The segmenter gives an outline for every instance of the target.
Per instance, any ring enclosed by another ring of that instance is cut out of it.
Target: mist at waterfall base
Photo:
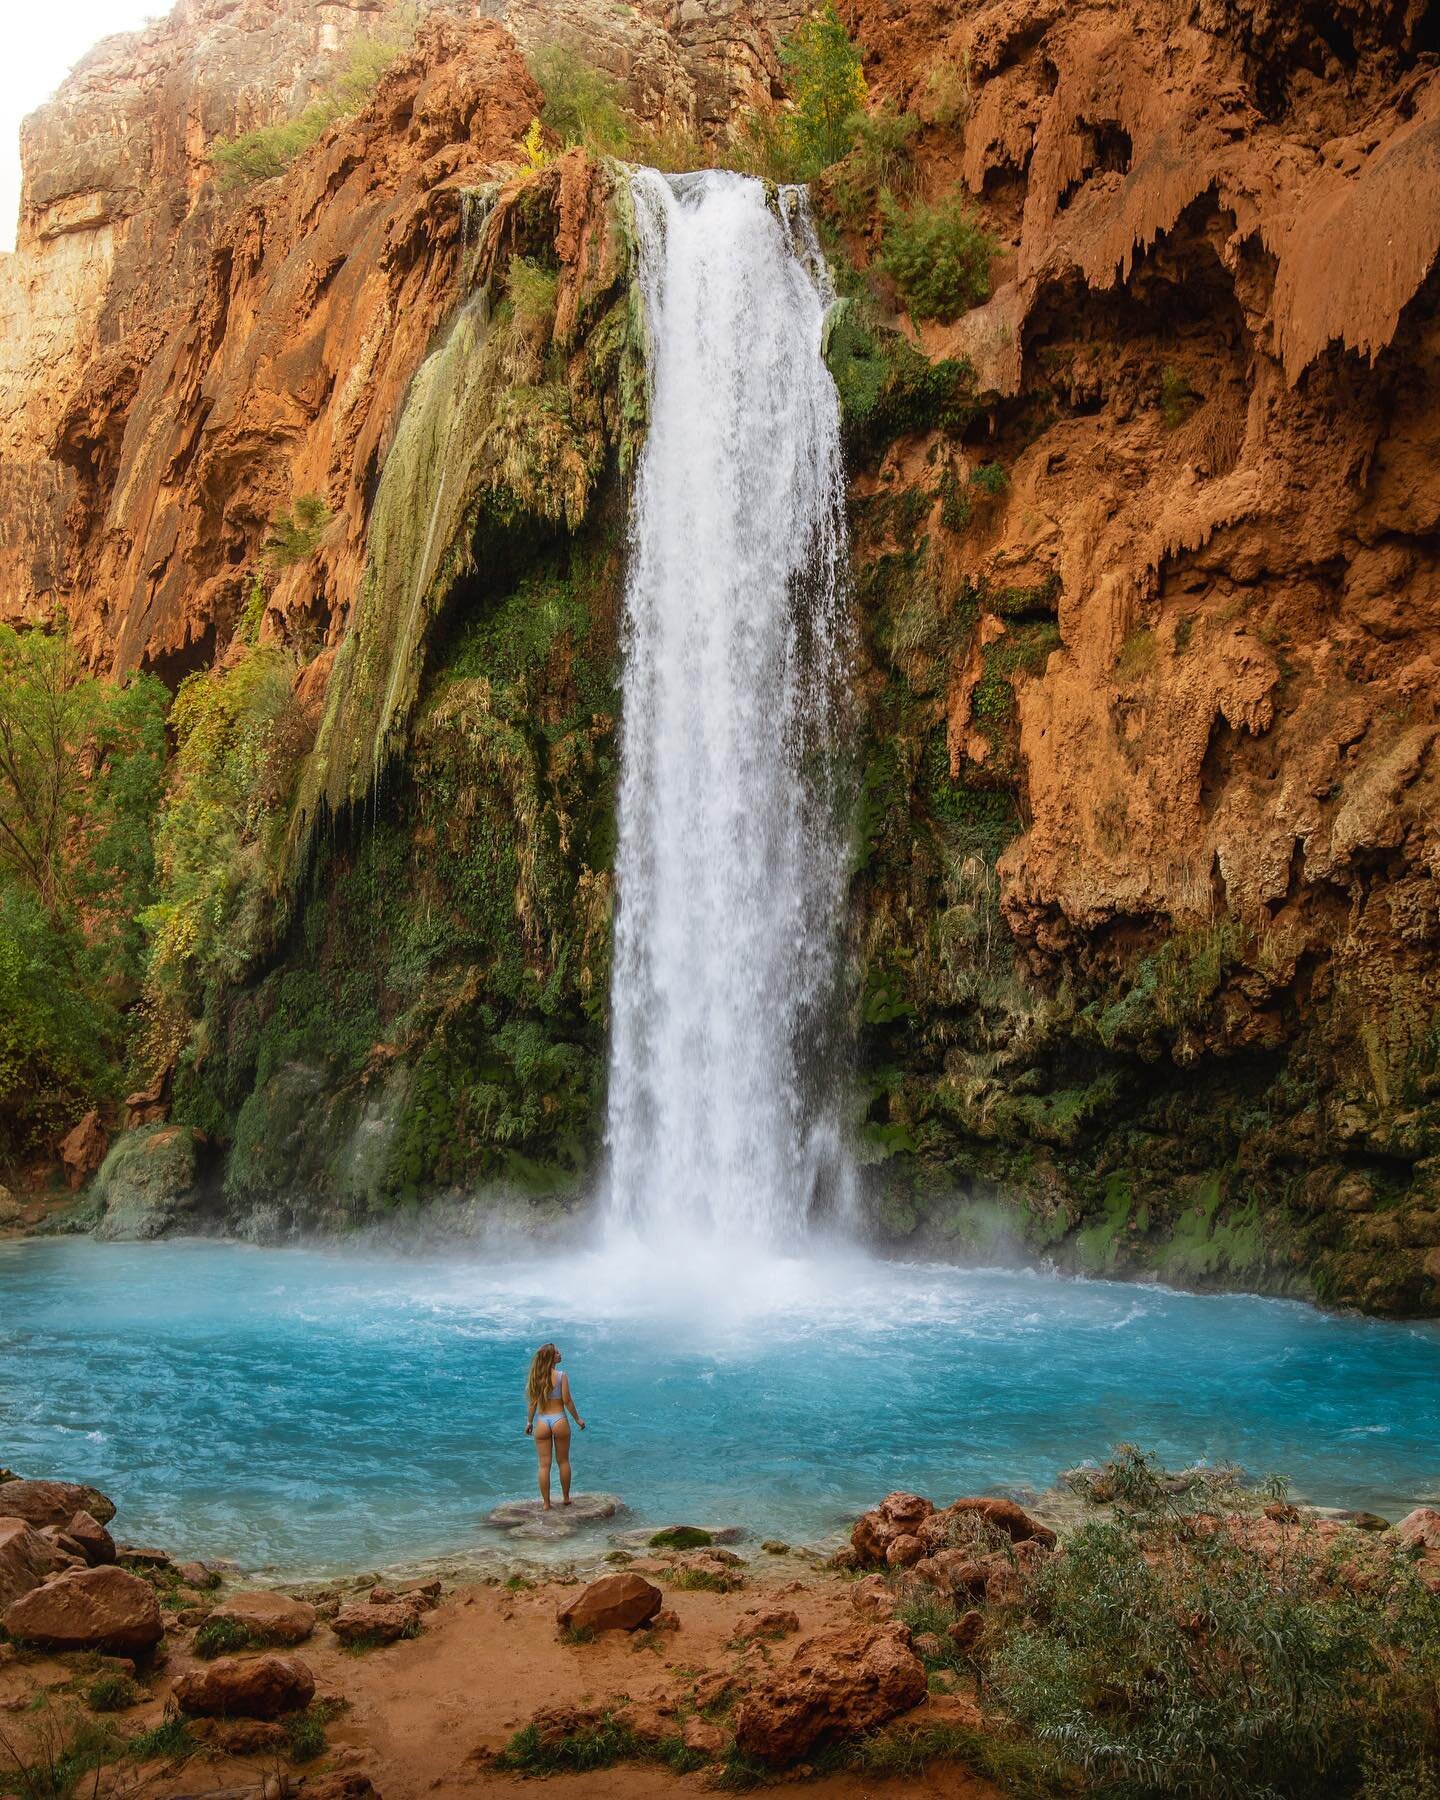
[[[494,1504],[534,1493],[534,1450],[523,1434],[523,1374],[537,1342],[560,1342],[589,1431],[574,1442],[578,1488],[619,1493],[631,1509],[616,1525],[738,1524],[757,1536],[823,1541],[897,1485],[934,1495],[1049,1486],[1067,1466],[1136,1440],[1176,1466],[1203,1459],[1288,1474],[1304,1498],[1394,1512],[1440,1493],[1440,1332],[1320,1314],[1294,1303],[871,1261],[843,1241],[849,1171],[839,1122],[847,1065],[831,1021],[845,861],[832,784],[846,661],[839,411],[819,350],[825,299],[802,196],[720,173],[669,181],[642,171],[633,192],[655,391],[630,530],[607,1192],[593,1246],[263,1250],[202,1240],[126,1246],[50,1239],[0,1245],[0,1458],[28,1473],[86,1478],[114,1492],[123,1536],[286,1576],[541,1552],[486,1528]],[[561,1557],[603,1551],[611,1525],[550,1547]]]

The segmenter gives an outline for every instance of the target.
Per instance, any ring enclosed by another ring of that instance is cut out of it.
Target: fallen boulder
[[[153,1587],[143,1579],[115,1566],[70,1569],[14,1601],[4,1611],[3,1624],[10,1636],[48,1648],[63,1650],[104,1650],[133,1655],[149,1651],[162,1637],[163,1626],[158,1598]]]
[[[343,1642],[349,1644],[387,1644],[419,1634],[421,1605],[402,1598],[387,1603],[357,1602],[340,1608],[330,1622],[332,1631]]]
[[[114,1518],[116,1509],[110,1500],[93,1487],[64,1481],[15,1479],[0,1484],[0,1515],[21,1519],[37,1529],[52,1526],[67,1528],[76,1513],[83,1510],[101,1524],[107,1524]]]
[[[225,1621],[245,1631],[254,1643],[293,1646],[305,1641],[314,1632],[317,1616],[315,1607],[309,1603],[272,1590],[241,1591],[230,1595],[210,1610],[209,1621]]]
[[[615,1629],[633,1631],[649,1623],[660,1610],[663,1599],[661,1591],[638,1574],[629,1571],[602,1577],[588,1584],[577,1596],[566,1603],[557,1614],[557,1622],[562,1629],[595,1631]]]
[[[889,1624],[867,1631],[844,1632],[811,1639],[800,1645],[789,1664],[741,1699],[734,1716],[736,1750],[775,1769],[799,1762],[815,1745],[869,1732],[926,1699],[926,1670],[912,1649],[909,1631],[901,1624]]]
[[[87,1510],[81,1509],[75,1513],[65,1528],[65,1535],[78,1544],[87,1563],[93,1566],[112,1563],[116,1561],[116,1547],[110,1532]]]
[[[275,1654],[221,1657],[204,1668],[188,1671],[174,1683],[173,1698],[183,1712],[205,1716],[224,1716],[269,1719],[307,1707],[314,1695],[316,1683],[309,1666],[298,1657]]]
[[[928,1516],[917,1529],[926,1551],[931,1551],[952,1542],[967,1521],[976,1521],[990,1527],[994,1533],[1008,1538],[1013,1543],[1034,1541],[1052,1549],[1057,1541],[1055,1532],[1034,1518],[1015,1502],[999,1498],[966,1497],[955,1500],[947,1507]]]
[[[884,1563],[891,1543],[901,1536],[917,1535],[919,1526],[935,1511],[929,1499],[910,1493],[896,1492],[889,1495],[875,1508],[860,1516],[852,1529],[851,1540],[853,1549],[863,1562]]]
[[[909,1533],[903,1533],[891,1540],[886,1550],[885,1561],[889,1567],[908,1567],[919,1561],[926,1553],[926,1545],[920,1536]]]
[[[55,1543],[18,1518],[0,1517],[0,1611],[40,1585],[49,1577],[69,1565],[69,1558]]]
[[[1423,1507],[1411,1511],[1392,1528],[1395,1537],[1410,1547],[1425,1550],[1440,1551],[1440,1510]],[[3,1490],[0,1490],[0,1501],[3,1501]]]

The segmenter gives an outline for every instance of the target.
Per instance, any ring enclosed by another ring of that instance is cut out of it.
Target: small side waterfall
[[[610,1219],[660,1245],[699,1230],[782,1243],[798,1236],[814,1210],[844,1206],[849,1181],[840,1128],[833,1000],[846,853],[834,795],[837,712],[845,661],[843,476],[837,395],[820,353],[825,280],[802,189],[782,189],[777,199],[757,180],[714,171],[670,179],[642,170],[632,178],[640,272],[649,328],[652,412],[633,502],[627,607],[609,1119]]]

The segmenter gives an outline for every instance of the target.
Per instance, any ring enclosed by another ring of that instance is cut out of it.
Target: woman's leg
[[[538,1484],[544,1510],[551,1510],[551,1489],[552,1433],[551,1428],[537,1421],[534,1432],[538,1461]],[[568,1463],[563,1463],[562,1467],[567,1473],[568,1487]]]
[[[571,1467],[569,1456],[571,1430],[568,1418],[563,1417],[552,1429],[558,1461],[558,1465],[562,1488],[562,1504],[570,1505]]]

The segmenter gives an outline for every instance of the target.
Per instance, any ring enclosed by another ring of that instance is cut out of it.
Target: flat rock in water
[[[575,1494],[568,1508],[556,1503],[549,1512],[545,1512],[539,1499],[507,1502],[493,1509],[487,1516],[487,1523],[515,1539],[543,1541],[564,1538],[586,1526],[606,1520],[625,1510],[625,1504],[619,1496],[611,1494]]]

